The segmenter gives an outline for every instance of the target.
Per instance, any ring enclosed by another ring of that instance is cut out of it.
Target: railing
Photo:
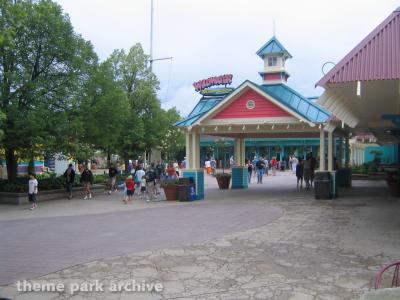
[[[400,280],[399,275],[400,265],[400,261],[396,261],[396,262],[390,264],[381,269],[378,273],[375,278],[374,287],[375,289],[379,289],[381,286],[383,274],[387,271],[393,267],[394,267],[394,272],[393,274],[391,287],[400,287]]]

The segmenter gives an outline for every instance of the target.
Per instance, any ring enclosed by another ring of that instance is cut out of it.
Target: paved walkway
[[[193,203],[152,203],[147,210],[145,202],[124,207],[116,200],[99,197],[100,208],[97,213],[76,215],[74,205],[67,206],[62,216],[50,207],[58,207],[59,203],[43,203],[39,209],[48,209],[47,217],[34,216],[39,210],[26,217],[27,210],[6,206],[0,215],[1,234],[0,263],[7,264],[11,272],[18,271],[11,280],[15,280],[55,271],[54,268],[63,267],[99,258],[91,262],[78,265],[32,280],[38,282],[62,282],[66,284],[98,279],[107,286],[113,282],[125,282],[132,280],[161,283],[165,288],[161,293],[103,292],[93,293],[81,292],[73,296],[68,293],[18,293],[14,285],[0,287],[0,294],[18,299],[98,299],[339,299],[358,299],[361,293],[371,288],[373,277],[380,266],[399,257],[400,243],[400,221],[398,217],[399,200],[388,196],[384,182],[355,182],[355,188],[341,190],[340,198],[334,201],[314,200],[312,191],[296,190],[293,175],[278,172],[278,176],[265,178],[263,185],[252,184],[246,191],[233,190],[219,191],[213,178],[206,177],[207,200]],[[38,258],[28,259],[32,250]],[[4,240],[13,247],[4,248]],[[25,228],[36,228],[36,232],[30,232]],[[43,263],[50,268],[43,272]],[[106,206],[110,212],[104,213]],[[79,201],[87,205],[92,203]]]

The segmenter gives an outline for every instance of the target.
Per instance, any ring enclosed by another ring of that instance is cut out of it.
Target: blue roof
[[[262,58],[266,55],[268,54],[279,53],[283,53],[287,54],[287,56],[291,58],[292,57],[288,51],[283,46],[274,35],[270,40],[257,51],[256,54]]]
[[[175,123],[174,126],[189,126],[196,122],[199,119],[207,112],[217,105],[221,100],[225,98],[226,97],[203,97],[197,104],[194,108],[189,115],[182,120]]]
[[[303,96],[285,84],[281,83],[276,84],[260,85],[255,84],[264,92],[299,114],[308,120],[314,123],[323,123],[327,121],[331,114],[326,110],[317,104],[313,102],[307,98]]]

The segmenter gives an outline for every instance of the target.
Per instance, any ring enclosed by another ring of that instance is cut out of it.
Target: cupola
[[[264,67],[263,71],[259,73],[263,79],[263,84],[273,84],[287,82],[287,80],[290,75],[286,70],[285,63],[288,58],[293,58],[290,54],[282,45],[274,35],[270,40],[257,51],[257,55],[264,60]]]

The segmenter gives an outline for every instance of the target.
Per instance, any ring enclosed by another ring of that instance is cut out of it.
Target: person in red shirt
[[[278,160],[277,162],[276,157],[273,157],[271,161],[272,173],[273,176],[277,175],[276,174],[276,170],[278,166]]]
[[[127,201],[132,202],[135,190],[135,183],[134,183],[132,175],[129,175],[126,180],[125,183],[127,191],[127,197],[128,198],[124,199],[124,203],[127,204]]]
[[[166,172],[167,172],[167,180],[173,180],[177,178],[176,169],[174,167],[172,162],[171,161],[168,165]]]

